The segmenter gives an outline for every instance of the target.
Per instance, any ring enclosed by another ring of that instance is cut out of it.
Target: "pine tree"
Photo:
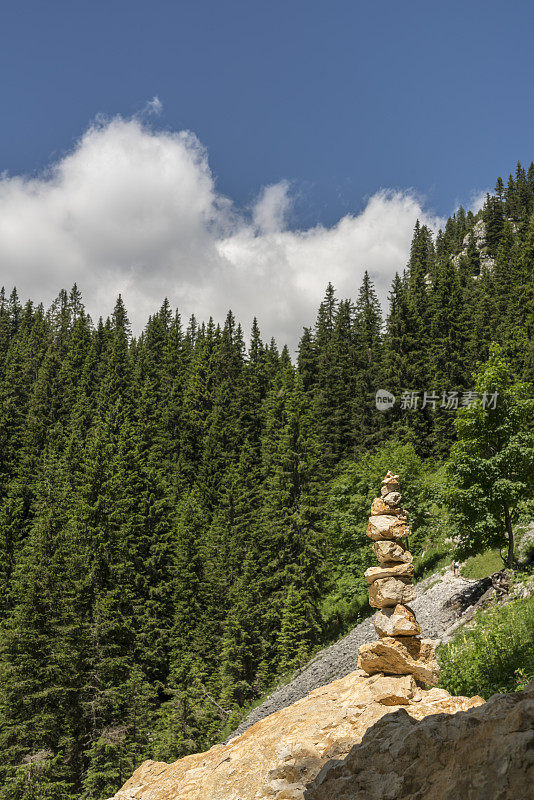
[[[353,416],[355,433],[360,446],[367,447],[377,442],[379,426],[382,421],[375,405],[374,398],[377,388],[381,369],[382,349],[382,320],[381,309],[376,292],[366,270],[356,304],[354,330],[356,345],[357,378],[355,388],[355,398],[353,404]]]
[[[84,800],[112,795],[144,758],[171,760],[209,747],[281,673],[300,667],[318,642],[339,633],[361,613],[361,572],[370,554],[357,521],[368,506],[378,477],[395,462],[412,485],[415,552],[430,543],[441,514],[428,519],[424,512],[439,502],[432,481],[421,480],[427,455],[440,464],[452,445],[457,500],[477,509],[477,520],[464,525],[466,553],[510,538],[503,499],[512,525],[515,502],[530,493],[530,387],[516,388],[517,378],[534,379],[534,167],[517,166],[506,187],[500,180],[478,215],[460,207],[434,239],[426,226],[416,225],[406,272],[394,278],[384,331],[378,300],[367,272],[356,300],[338,299],[329,283],[314,326],[304,328],[295,365],[288,347],[263,343],[256,319],[247,350],[240,326],[230,311],[222,325],[191,318],[185,330],[166,299],[138,337],[133,336],[121,296],[110,318],[92,324],[77,286],[60,293],[49,309],[0,290],[0,741],[4,756],[0,771],[0,800]],[[424,393],[471,389],[476,378],[484,392],[495,375],[502,380],[503,405],[493,418],[466,407],[455,431],[450,412],[422,405]],[[374,409],[376,388],[391,390],[397,401],[385,415]],[[481,218],[486,225],[487,255],[478,251],[473,228]],[[491,341],[499,341],[509,365],[495,352]],[[406,407],[412,392],[419,395],[417,410]],[[390,442],[392,428],[402,442]],[[477,497],[483,491],[483,515]]]

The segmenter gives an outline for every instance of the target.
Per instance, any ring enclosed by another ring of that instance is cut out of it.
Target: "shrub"
[[[440,685],[454,695],[469,695],[478,694],[486,698],[497,692],[520,691],[534,676],[534,597],[523,599],[476,614],[471,627],[461,632],[448,644],[438,649],[438,656],[441,666]]]

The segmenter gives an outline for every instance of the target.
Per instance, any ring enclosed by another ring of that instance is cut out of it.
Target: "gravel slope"
[[[360,645],[377,638],[371,619],[368,618],[353,628],[347,636],[318,653],[288,684],[277,689],[260,705],[251,711],[229,738],[239,735],[258,721],[266,716],[292,704],[305,696],[311,691],[334,680],[345,676],[357,668],[357,658]],[[484,592],[488,581],[475,581],[453,576],[449,570],[442,575],[433,575],[417,584],[418,596],[410,605],[413,609],[422,628],[422,635],[427,638],[439,639],[443,638],[448,628],[456,622],[463,611],[473,603]]]

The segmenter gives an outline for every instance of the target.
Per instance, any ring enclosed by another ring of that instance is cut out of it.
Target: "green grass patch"
[[[534,596],[512,602],[475,615],[472,627],[459,632],[452,641],[438,650],[438,657],[441,667],[440,685],[454,695],[470,695],[478,694],[486,698],[497,692],[508,692],[522,690],[534,676]]]
[[[429,575],[440,571],[444,567],[450,566],[452,559],[450,547],[444,544],[438,544],[428,548],[424,553],[416,558],[414,562],[415,576],[417,580],[421,580]]]
[[[469,557],[461,569],[461,573],[464,578],[471,579],[479,579],[484,578],[504,568],[504,564],[500,554],[499,549],[493,549],[480,554]]]

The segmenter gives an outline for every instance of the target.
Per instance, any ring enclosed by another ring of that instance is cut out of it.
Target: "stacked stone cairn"
[[[436,686],[439,676],[439,667],[435,659],[433,641],[420,638],[421,630],[414,613],[408,604],[415,599],[413,557],[401,540],[411,533],[407,523],[408,514],[400,505],[401,498],[398,476],[389,471],[382,482],[381,495],[372,502],[367,534],[373,541],[373,550],[380,564],[365,571],[365,576],[369,585],[369,601],[371,606],[380,609],[372,620],[380,640],[360,646],[358,666],[368,674],[411,675],[418,684]]]

